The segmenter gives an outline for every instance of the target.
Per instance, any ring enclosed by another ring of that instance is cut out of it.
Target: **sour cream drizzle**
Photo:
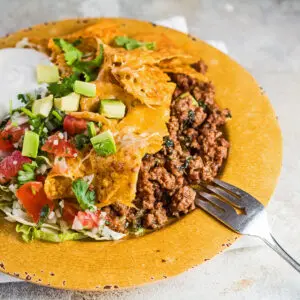
[[[39,89],[45,90],[47,84],[38,84],[36,76],[36,68],[38,64],[51,64],[51,62],[47,55],[33,49],[17,48],[0,49],[0,89],[1,93],[0,102],[0,118],[3,118],[3,116],[8,113],[11,99],[14,108],[21,106],[21,102],[17,100],[17,94],[32,93]]]

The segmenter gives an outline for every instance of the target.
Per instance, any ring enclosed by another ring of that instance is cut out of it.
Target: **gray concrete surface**
[[[300,128],[299,124],[300,94],[300,1],[268,0],[213,0],[163,0],[124,0],[76,0],[72,1],[20,0],[0,0],[0,35],[11,32],[23,27],[46,21],[81,16],[124,16],[152,20],[162,19],[176,15],[184,15],[187,19],[190,33],[203,39],[216,40],[223,40],[227,45],[230,55],[248,69],[257,79],[267,92],[278,115],[284,138],[284,157],[282,175],[273,199],[268,208],[271,224],[279,239],[294,256],[300,259],[300,245],[299,238],[300,220],[299,216],[300,206],[300,151]],[[18,283],[0,284],[0,299],[153,299],[236,299],[293,300],[300,299],[299,275],[268,249],[259,244],[255,247],[238,249],[226,252],[205,264],[169,280],[132,290],[93,294],[57,290],[35,286],[28,283]]]

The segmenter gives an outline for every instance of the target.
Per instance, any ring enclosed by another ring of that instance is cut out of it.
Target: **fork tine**
[[[201,208],[209,214],[213,216],[220,221],[233,230],[240,232],[239,230],[240,229],[235,226],[237,218],[239,217],[233,208],[228,204],[223,202],[214,196],[204,192],[198,192],[198,194],[206,200],[202,200],[200,197],[196,197],[195,202],[195,204]]]
[[[228,217],[233,215],[237,215],[237,214],[233,207],[227,203],[226,203],[222,201],[216,197],[212,195],[205,192],[199,192],[198,194],[206,200],[223,210],[222,214],[220,214],[220,218],[222,218],[224,219]]]
[[[214,179],[213,182],[217,185],[221,186],[222,188],[226,189],[232,193],[237,195],[241,197],[243,195],[247,194],[247,193],[240,189],[232,185],[222,181],[218,179]]]
[[[201,208],[205,211],[218,219],[221,219],[224,213],[224,211],[217,208],[211,203],[205,200],[203,200],[199,198],[197,198],[196,200],[195,198],[195,204],[199,207]]]
[[[205,188],[219,196],[220,196],[236,207],[241,209],[245,207],[244,206],[241,200],[224,190],[218,187],[217,187],[210,185],[205,185],[204,184]]]
[[[248,209],[254,209],[260,207],[258,208],[262,209],[265,207],[260,202],[248,193],[239,188],[236,187],[232,185],[217,179],[214,179],[213,181],[217,186],[221,187],[226,190],[239,197],[240,197],[240,203],[244,205],[242,208],[245,208],[246,212],[250,210]]]

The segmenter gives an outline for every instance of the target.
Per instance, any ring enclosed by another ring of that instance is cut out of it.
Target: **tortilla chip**
[[[198,72],[190,66],[188,65],[177,65],[179,66],[173,65],[169,65],[165,64],[161,66],[161,70],[166,73],[171,73],[180,74],[178,73],[184,74],[203,82],[208,82],[209,80],[206,76],[199,72]]]
[[[112,73],[116,79],[117,79],[127,92],[131,94],[142,103],[146,104],[148,106],[157,105],[161,105],[164,103],[171,103],[172,95],[176,86],[175,83],[169,82],[169,77],[162,71],[158,67],[145,65],[137,69],[133,69],[129,67],[116,67],[112,69]]]
[[[73,37],[77,38],[83,36],[89,36],[96,37],[100,39],[106,44],[110,44],[114,40],[115,36],[119,36],[124,35],[124,33],[121,29],[119,24],[118,24],[113,20],[106,20],[108,19],[102,20],[100,19],[96,24],[89,26],[79,31],[77,31],[67,36],[68,37]]]
[[[100,122],[105,126],[109,128],[112,127],[112,122],[114,121],[111,121],[102,115],[101,114],[87,111],[84,111],[80,112],[70,112],[68,113],[69,115],[79,119],[84,119],[90,121],[96,122]]]
[[[149,136],[154,134],[159,136],[161,138],[157,142],[152,144],[148,143],[147,146],[146,153],[155,153],[161,149],[162,142],[164,136],[168,135],[168,130],[166,125],[167,121],[168,123],[170,110],[169,109],[169,105],[155,106],[157,107],[152,108],[142,104],[138,104],[128,109],[126,117],[119,122],[115,130],[121,132],[134,133],[140,135]]]
[[[44,189],[46,194],[49,199],[55,199],[70,198],[74,197],[72,190],[72,178],[64,176],[59,176],[61,175],[54,176],[48,175],[44,184]]]
[[[145,136],[127,133],[125,134],[120,134],[115,137],[117,148],[117,153],[113,155],[106,157],[99,156],[94,152],[91,158],[93,168],[95,171],[95,182],[98,205],[100,207],[106,206],[116,202],[131,206],[136,194],[136,186],[138,178],[138,174],[141,166],[143,156],[145,155],[149,144],[155,143],[155,140],[160,140],[159,135]]]
[[[74,179],[80,178],[84,176],[89,173],[89,165],[84,163],[85,162],[84,158],[76,157],[78,158],[67,158],[59,159],[55,161],[52,169],[48,175],[45,181],[44,189],[46,194],[49,199],[58,199],[66,197],[71,198],[69,197],[74,197],[71,186]]]
[[[50,39],[48,43],[48,48],[50,52],[51,61],[56,65],[57,65],[58,68],[62,77],[67,77],[71,75],[72,75],[72,68],[69,66],[67,64],[65,60],[64,54],[60,48],[54,43],[53,39]]]
[[[152,50],[147,50],[142,48],[138,48],[131,50],[127,50],[123,48],[113,48],[106,45],[104,48],[105,55],[108,57],[108,63],[111,67],[114,64],[120,66],[124,66],[125,65],[129,66],[133,68],[139,67],[145,65],[155,65],[165,60],[170,60],[174,58],[180,59],[181,64],[192,63],[196,61],[193,57],[185,53],[180,50],[173,48],[162,48],[154,51]]]
[[[95,81],[97,87],[96,92],[97,90],[97,97],[89,98],[91,97],[81,97],[80,104],[80,106],[82,111],[95,111],[93,112],[99,111],[99,101],[102,99],[118,99],[122,101],[127,107],[136,100],[135,99],[132,95],[131,95],[126,92],[123,88],[116,84],[110,83],[111,82]]]

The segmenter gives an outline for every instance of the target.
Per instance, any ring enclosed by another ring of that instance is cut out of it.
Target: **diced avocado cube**
[[[78,111],[79,107],[80,99],[80,95],[77,94],[73,92],[63,97],[54,99],[54,106],[58,109],[62,111],[72,112],[73,111]]]
[[[45,118],[48,117],[49,114],[53,106],[53,95],[50,95],[46,97],[38,100],[36,100],[34,101],[32,107],[32,113],[36,115],[39,115]]]
[[[59,71],[57,66],[53,65],[38,65],[36,70],[37,72],[37,79],[38,83],[51,83],[59,81]]]
[[[125,115],[126,108],[125,104],[121,101],[120,100],[108,99],[104,99],[100,101],[100,113],[106,117],[109,118],[118,119],[122,119]]]
[[[82,81],[76,80],[73,87],[74,91],[75,92],[82,95],[89,97],[93,97],[96,96],[96,86],[95,84]]]
[[[182,94],[177,98],[182,99],[188,97],[192,99],[192,101],[193,105],[198,106],[199,106],[198,102],[196,100],[189,92],[186,92]]]
[[[90,138],[91,138],[97,135],[95,124],[92,122],[88,122],[90,123],[87,123],[88,134]]]
[[[38,153],[39,143],[39,135],[36,133],[32,131],[26,131],[24,137],[22,152],[22,155],[25,156],[33,158],[36,158]]]
[[[107,156],[116,153],[116,145],[111,131],[110,130],[106,130],[108,131],[103,132],[92,138],[91,137],[91,142],[96,152],[101,156]]]

